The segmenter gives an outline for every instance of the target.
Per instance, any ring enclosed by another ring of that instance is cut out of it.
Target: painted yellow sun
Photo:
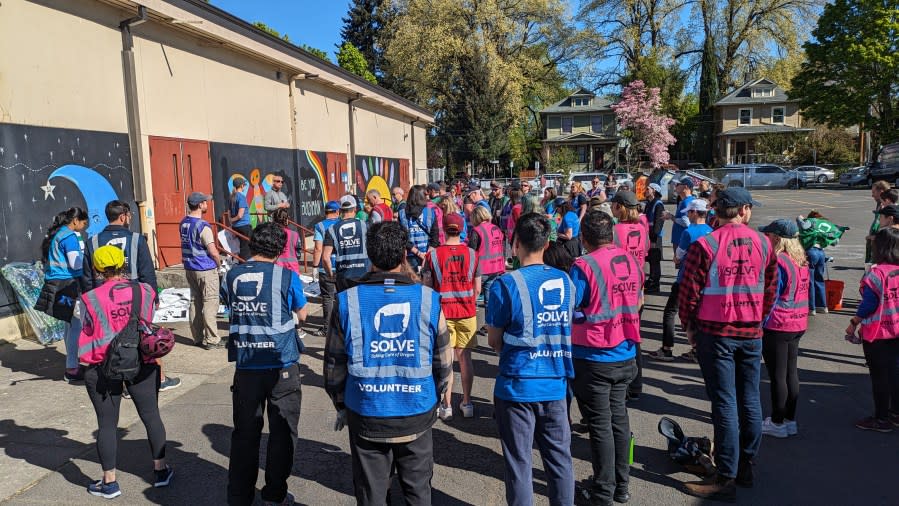
[[[388,206],[392,205],[390,189],[388,184],[381,176],[372,176],[367,183],[366,191],[373,190],[377,190],[382,198]]]

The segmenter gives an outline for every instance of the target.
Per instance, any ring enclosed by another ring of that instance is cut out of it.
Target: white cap
[[[686,207],[686,211],[693,211],[708,212],[708,202],[703,199],[693,198]]]
[[[647,186],[650,188],[661,195],[662,194],[662,190],[661,186],[655,183],[651,183]]]
[[[349,209],[353,209],[357,207],[357,202],[354,196],[347,194],[349,195],[345,195],[339,199],[340,208],[345,210]]]

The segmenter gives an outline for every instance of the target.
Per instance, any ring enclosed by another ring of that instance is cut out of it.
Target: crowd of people
[[[573,505],[576,491],[571,452],[571,401],[576,401],[590,440],[592,475],[583,479],[581,496],[592,505],[628,502],[631,434],[626,403],[640,398],[642,386],[641,324],[645,293],[660,292],[665,221],[672,221],[670,241],[677,273],[664,310],[662,347],[644,355],[652,360],[673,361],[677,318],[690,346],[681,357],[699,365],[713,412],[715,474],[684,485],[686,493],[705,498],[734,500],[738,486],[752,487],[754,461],[763,435],[782,439],[797,434],[798,346],[810,315],[828,311],[818,270],[827,260],[823,252],[843,231],[818,213],[750,228],[753,208],[759,205],[746,190],[702,183],[694,194],[694,179],[686,177],[675,184],[679,202],[673,213],[665,209],[660,186],[650,183],[639,197],[630,185],[608,186],[595,179],[589,192],[573,181],[566,197],[550,186],[540,193],[527,181],[489,185],[489,196],[477,181],[393,188],[389,204],[376,189],[325,203],[323,219],[315,225],[313,264],[322,299],[325,389],[336,410],[335,430],[348,429],[355,497],[359,504],[384,504],[394,475],[407,504],[430,504],[433,467],[432,426],[439,420],[474,417],[472,351],[483,337],[500,358],[493,390],[494,415],[502,448],[507,503],[520,506],[533,503],[532,446],[541,452],[551,505]],[[269,433],[262,500],[267,504],[293,504],[287,485],[294,459],[301,394],[299,364],[307,301],[299,275],[304,239],[289,226],[289,198],[278,190],[264,201],[270,218],[251,229],[239,179],[230,198],[232,225],[241,233],[240,262],[220,277],[221,256],[205,215],[211,195],[192,193],[180,228],[183,264],[192,295],[190,331],[195,344],[206,349],[225,348],[236,366],[233,383],[233,427],[227,489],[229,505],[253,503],[264,415],[267,411]],[[107,205],[108,228],[84,242],[87,213],[76,207],[57,215],[42,247],[47,276],[37,307],[66,322],[66,380],[84,382],[98,418],[98,448],[103,477],[88,486],[89,493],[111,499],[122,494],[115,477],[116,427],[121,397],[130,394],[147,429],[157,487],[169,485],[175,471],[165,460],[165,429],[159,416],[157,393],[181,382],[165,375],[159,357],[145,357],[133,381],[107,377],[103,365],[111,345],[132,317],[152,321],[157,283],[145,237],[130,231],[131,212],[127,204],[115,200]],[[870,266],[861,283],[862,300],[845,338],[862,344],[872,379],[875,413],[855,424],[862,429],[886,432],[899,425],[899,213],[894,190],[875,185],[878,218],[869,235]],[[772,414],[763,419],[759,388],[762,359],[771,379]],[[229,335],[221,340],[215,328],[219,300],[229,308]],[[453,411],[453,362],[459,365],[462,396]],[[484,305],[484,326],[478,326],[477,305]]]

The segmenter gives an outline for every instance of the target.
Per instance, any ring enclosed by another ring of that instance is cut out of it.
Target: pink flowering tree
[[[661,114],[659,88],[647,88],[642,80],[635,80],[625,87],[622,93],[622,99],[611,107],[615,112],[622,136],[629,140],[628,161],[638,152],[642,151],[647,155],[653,169],[669,162],[670,158],[668,147],[676,142],[675,137],[669,132],[669,128],[675,124],[675,120]]]

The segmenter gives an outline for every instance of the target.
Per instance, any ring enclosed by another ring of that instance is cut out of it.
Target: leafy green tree
[[[325,61],[330,61],[330,60],[326,52],[322,50],[302,43],[299,47],[304,50]]]
[[[793,80],[791,96],[799,98],[805,117],[833,126],[849,126],[859,124],[871,131],[879,143],[886,143],[899,139],[899,39],[899,10],[895,1],[873,0],[837,0],[825,7],[811,40],[804,45],[807,61]]]
[[[256,28],[268,34],[281,39],[286,42],[290,42],[290,38],[287,34],[281,35],[280,32],[264,23],[265,22],[257,21],[252,23]]]
[[[562,147],[550,150],[549,159],[546,163],[546,173],[558,173],[562,175],[562,180],[566,182],[577,167],[577,153],[572,147]]]
[[[368,69],[368,65],[365,58],[359,50],[349,42],[345,42],[340,48],[337,54],[337,59],[338,65],[352,73],[359,76],[373,84],[377,84],[377,80],[373,73]]]
[[[379,39],[383,23],[382,14],[385,0],[352,0],[349,7],[346,17],[342,18],[344,24],[341,30],[342,43],[349,42],[358,49],[367,61],[369,71],[377,77],[380,73],[380,65],[382,58],[382,52]]]

